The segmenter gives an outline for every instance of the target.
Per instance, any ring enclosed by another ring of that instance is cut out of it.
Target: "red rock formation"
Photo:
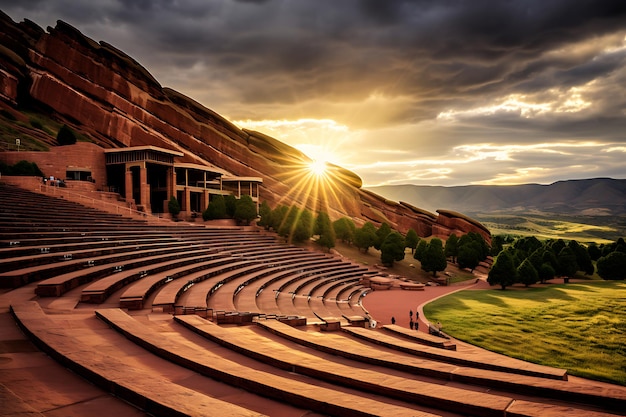
[[[393,202],[361,189],[361,180],[357,175],[338,166],[330,166],[325,187],[315,187],[316,181],[307,178],[306,165],[311,162],[307,156],[293,148],[261,133],[238,128],[218,114],[176,91],[162,87],[145,68],[121,51],[106,43],[93,41],[74,28],[60,21],[46,32],[29,20],[17,24],[0,11],[0,101],[5,106],[14,107],[22,102],[37,103],[40,107],[50,110],[55,118],[91,138],[93,142],[105,148],[150,145],[184,152],[184,162],[215,165],[235,175],[262,177],[264,181],[260,196],[272,206],[279,204],[300,204],[314,211],[325,208],[333,219],[346,215],[361,224],[366,221],[389,223],[392,228],[404,232],[412,227],[420,236],[446,236],[453,231],[481,230],[484,235],[487,231],[472,221],[461,221],[462,217],[432,214],[406,204]]]

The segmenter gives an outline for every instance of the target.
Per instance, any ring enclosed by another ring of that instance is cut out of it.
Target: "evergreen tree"
[[[252,197],[248,195],[243,195],[236,201],[236,205],[234,213],[234,218],[239,222],[241,222],[247,225],[254,219],[257,217],[256,205],[252,199]]]
[[[559,240],[552,241],[550,245],[554,254],[558,256],[558,255],[561,251],[566,245],[564,241],[561,239],[557,239]]]
[[[376,236],[377,236],[374,246],[377,250],[381,249],[382,244],[387,236],[392,232],[391,228],[387,223],[383,222],[380,226],[376,232]]]
[[[530,285],[534,284],[539,280],[538,273],[531,261],[527,257],[521,264],[517,269],[517,274],[520,282],[527,287]]]
[[[531,262],[534,268],[538,271],[539,271],[539,269],[543,263],[542,255],[543,255],[544,248],[543,246],[539,248],[538,248],[534,251],[531,254],[527,259]]]
[[[425,239],[421,239],[418,243],[413,258],[421,262],[425,254],[428,247],[428,243]]]
[[[615,251],[604,257],[601,257],[597,262],[597,271],[601,278],[608,280],[619,280],[626,279],[626,253]]]
[[[513,247],[517,250],[521,252],[521,257],[524,258],[528,257],[531,254],[537,249],[543,246],[541,242],[534,236],[528,236],[519,239],[514,242]]]
[[[503,246],[505,242],[505,237],[501,235],[497,235],[493,237],[492,242],[490,253],[491,256],[496,256],[503,250]]]
[[[288,210],[285,217],[282,221],[280,225],[278,230],[278,234],[283,237],[287,238],[288,241],[291,241],[293,232],[294,232],[299,216],[300,211],[296,205],[292,205]]]
[[[575,240],[571,240],[568,244],[568,246],[574,253],[576,257],[576,262],[580,271],[584,271],[585,275],[590,275],[594,273],[595,269],[587,250]]]
[[[319,235],[317,243],[323,247],[329,250],[335,246],[336,237],[334,229],[329,218],[328,214],[324,212],[320,212],[316,220],[315,225],[315,234]]]
[[[313,214],[306,208],[301,210],[297,218],[295,226],[293,230],[292,239],[295,242],[304,242],[310,239],[313,233],[314,223]]]
[[[333,228],[335,232],[336,237],[345,243],[353,243],[354,237],[356,231],[356,227],[353,221],[347,217],[343,217],[333,222]]]
[[[176,218],[180,212],[181,208],[179,203],[175,196],[171,196],[170,200],[168,202],[168,212],[173,216],[171,217]]]
[[[540,281],[543,285],[546,281],[554,278],[555,274],[555,270],[550,263],[547,262],[542,264],[538,270],[538,277]]]
[[[414,253],[415,250],[419,241],[419,237],[414,229],[410,228],[407,232],[406,236],[405,237],[405,246],[411,249],[411,253]]]
[[[60,129],[57,135],[57,141],[60,146],[68,145],[72,145],[76,143],[77,139],[75,134],[73,130],[64,124]]]
[[[556,272],[558,268],[558,260],[555,253],[550,245],[547,245],[542,255],[542,259],[543,263],[547,263],[552,267],[556,275]]]
[[[452,262],[455,263],[456,261],[456,257],[458,256],[459,248],[458,243],[459,245],[459,237],[455,234],[451,234],[446,241],[445,246],[444,252],[446,257],[450,257]]]
[[[374,246],[377,238],[375,226],[370,222],[366,222],[362,227],[356,230],[354,240],[354,244],[361,250],[365,253],[367,253],[370,247]]]
[[[437,238],[433,238],[428,245],[421,261],[421,267],[424,271],[428,272],[432,272],[434,278],[437,276],[437,272],[446,270],[447,265],[447,261],[444,253],[442,241]]]
[[[314,235],[321,235],[323,232],[331,227],[331,223],[329,215],[324,211],[320,211],[317,216],[315,220],[313,232]]]
[[[400,261],[404,259],[405,253],[405,243],[404,239],[400,233],[394,231],[388,234],[381,246],[381,263],[386,266],[393,266],[394,261]]]
[[[559,253],[557,258],[558,264],[557,274],[561,276],[567,277],[571,277],[580,269],[576,261],[576,256],[570,247],[564,246]]]
[[[597,243],[592,243],[587,247],[587,251],[589,256],[592,261],[597,261],[602,255],[602,253],[600,249],[596,244]]]
[[[271,214],[272,210],[267,202],[268,201],[263,201],[260,206],[259,209],[259,214],[260,218],[258,222],[258,225],[265,228],[267,231],[271,226]]]
[[[203,212],[203,218],[210,220],[223,219],[228,217],[226,211],[225,198],[221,195],[217,195],[213,197],[205,211],[207,216]]]
[[[280,228],[286,218],[289,208],[284,205],[280,205],[272,210],[270,217],[270,226],[275,232],[280,234]]]
[[[472,241],[461,246],[458,250],[457,263],[460,268],[467,268],[473,271],[479,264],[481,260],[481,250],[479,244],[476,242]]]
[[[514,265],[512,257],[510,252],[504,249],[497,257],[488,274],[487,282],[491,285],[500,285],[503,290],[508,286],[513,285],[517,279],[517,271]]]

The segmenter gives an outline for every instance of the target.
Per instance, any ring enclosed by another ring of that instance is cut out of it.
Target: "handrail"
[[[71,200],[79,202],[85,201],[90,202],[92,207],[100,209],[103,207],[111,207],[115,210],[105,210],[113,213],[113,211],[117,214],[122,214],[127,213],[131,217],[135,215],[139,217],[146,218],[149,216],[159,221],[168,220],[157,215],[136,210],[129,207],[125,207],[103,200],[84,195],[66,188],[62,188],[57,186],[40,184],[39,187],[41,193],[54,195],[58,194],[67,196]],[[53,192],[49,193],[50,189]]]

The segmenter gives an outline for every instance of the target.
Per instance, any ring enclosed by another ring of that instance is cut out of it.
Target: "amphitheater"
[[[112,214],[59,198],[0,184],[0,318],[0,415],[5,416],[316,416],[594,416],[623,415],[626,405],[626,388],[568,376],[567,371],[518,361],[396,325],[371,326],[375,322],[361,302],[370,289],[362,285],[362,277],[375,276],[378,271],[336,256],[285,244],[274,235],[256,228],[152,221]]]

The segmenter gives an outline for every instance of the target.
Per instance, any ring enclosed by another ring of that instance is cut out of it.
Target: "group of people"
[[[415,329],[413,330],[419,331],[419,311],[415,310],[415,320],[414,322],[413,315],[413,310],[410,310],[409,313],[410,320],[409,321],[409,326],[411,330]],[[442,326],[440,322],[437,322],[436,326],[434,327],[440,332],[441,332]],[[391,324],[395,324],[396,322],[395,316],[391,316]]]
[[[409,325],[411,330],[415,329],[417,332],[419,329],[419,311],[415,310],[415,320],[414,322],[413,315],[413,310],[410,310],[409,313],[410,320],[409,321]],[[396,319],[392,316],[391,320],[391,324],[395,324],[396,323]]]
[[[44,185],[48,185],[61,187],[65,187],[65,185],[64,181],[60,179],[57,179],[53,176],[48,177],[50,178],[43,177],[42,181]]]

